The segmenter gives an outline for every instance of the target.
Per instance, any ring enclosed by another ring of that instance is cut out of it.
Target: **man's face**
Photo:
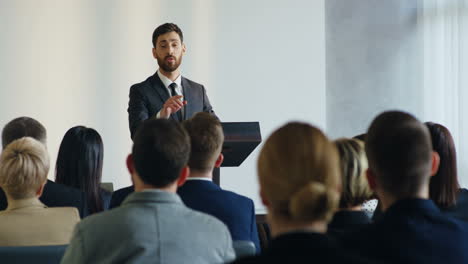
[[[169,32],[158,37],[156,43],[156,47],[153,48],[153,55],[155,59],[157,59],[158,64],[161,69],[166,72],[172,72],[178,69],[182,61],[183,54],[185,53],[185,45],[181,41],[179,35],[175,32]]]

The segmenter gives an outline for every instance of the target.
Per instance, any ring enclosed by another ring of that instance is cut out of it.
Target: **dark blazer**
[[[130,131],[132,139],[137,128],[141,122],[151,117],[154,117],[162,108],[165,102],[170,96],[166,88],[160,79],[157,73],[149,77],[143,82],[132,85],[130,89],[128,110]],[[181,82],[184,98],[184,100],[187,100],[187,104],[184,108],[182,120],[190,119],[196,112],[207,112],[215,114],[207,96],[204,86],[182,77]],[[170,116],[173,120],[181,121],[175,113]]]
[[[177,192],[186,206],[192,209],[214,216],[227,225],[233,240],[248,240],[254,242],[258,253],[260,250],[260,244],[256,225],[255,210],[254,205],[252,200],[244,196],[229,191],[223,190],[217,185],[211,181],[203,180],[187,180],[182,186],[178,188]]]
[[[468,190],[464,188],[460,188],[459,191],[456,204],[457,205],[446,208],[439,207],[443,214],[452,217],[468,222]],[[372,219],[374,221],[380,218],[382,214],[381,207],[380,203],[379,202],[376,209],[374,212]]]
[[[47,180],[42,196],[40,197],[40,201],[49,207],[75,207],[78,209],[81,219],[89,214],[88,211],[85,193],[78,189],[70,187]],[[6,210],[8,203],[4,191],[0,187],[0,210]]]
[[[371,223],[370,217],[363,211],[339,210],[334,215],[328,226],[328,234],[335,235],[339,235],[354,231],[361,228],[366,225]]]
[[[236,261],[233,263],[269,263],[323,263],[332,264],[371,263],[376,264],[377,262],[370,262],[353,255],[345,252],[335,243],[329,238],[326,235],[312,232],[301,232],[297,232],[284,234],[273,239],[266,250],[261,255],[252,257],[243,258]]]
[[[457,201],[456,205],[448,208],[441,208],[441,210],[445,215],[457,218],[458,219],[468,222],[468,190],[463,188],[461,189],[460,189],[458,194]]]
[[[130,186],[128,187],[122,188],[118,190],[113,192],[111,197],[109,209],[116,208],[114,207],[119,207],[128,195],[134,192],[134,186]]]
[[[405,199],[397,202],[390,207],[375,223],[368,225],[364,228],[341,239],[344,246],[363,255],[388,261],[391,263],[417,263],[434,264],[439,263],[449,264],[468,263],[468,225],[461,221],[444,215],[431,200],[419,199]]]

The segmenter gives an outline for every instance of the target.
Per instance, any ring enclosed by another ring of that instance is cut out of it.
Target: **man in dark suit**
[[[41,196],[40,201],[49,207],[66,207],[68,206],[77,208],[82,218],[89,214],[88,212],[85,193],[80,190],[73,188],[48,180]],[[27,117],[19,117],[6,124],[2,131],[2,148],[5,148],[8,144],[17,139],[24,137],[31,137],[46,145],[46,130],[43,125],[33,118]],[[8,205],[4,191],[0,187],[0,210],[5,210]]]
[[[379,199],[384,213],[375,223],[368,226],[357,232],[343,238],[343,242],[346,247],[363,255],[393,263],[442,263],[446,264],[463,263],[468,263],[468,252],[465,247],[468,243],[468,225],[460,221],[443,215],[434,203],[429,198],[429,181],[431,176],[435,174],[438,168],[439,158],[438,154],[432,151],[431,139],[427,127],[408,113],[394,111],[381,113],[372,123],[368,131],[366,139],[366,153],[369,163],[367,174],[369,185],[373,188]]]
[[[200,112],[190,119],[182,122],[189,135],[191,140],[191,153],[189,161],[190,174],[185,184],[178,189],[178,194],[189,208],[209,214],[216,217],[227,225],[230,231],[233,240],[245,240],[254,242],[258,253],[260,248],[253,201],[246,197],[229,191],[223,190],[212,181],[212,172],[215,167],[219,168],[223,160],[222,147],[224,140],[224,136],[221,124],[217,118],[207,113]]]
[[[129,116],[129,126],[132,139],[137,127],[141,122],[151,117],[162,118],[171,118],[179,121],[186,120],[198,112],[205,112],[214,113],[203,85],[194,82],[181,76],[179,68],[186,50],[186,46],[183,42],[183,33],[177,25],[170,23],[165,23],[154,30],[152,39],[153,45],[152,53],[154,58],[157,60],[159,67],[158,71],[141,83],[135,84],[130,88],[128,112]]]

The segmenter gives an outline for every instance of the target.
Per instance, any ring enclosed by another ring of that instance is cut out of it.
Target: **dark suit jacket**
[[[40,197],[40,201],[49,207],[75,207],[78,209],[79,213],[82,218],[88,215],[88,210],[86,201],[86,197],[85,193],[75,188],[70,187],[47,180],[42,196]],[[6,210],[8,203],[4,191],[0,187],[0,210]]]
[[[133,85],[130,89],[128,110],[130,131],[132,139],[137,128],[141,122],[151,117],[154,117],[162,108],[165,102],[170,96],[166,88],[160,79],[157,73],[149,77],[144,81]],[[183,77],[182,76],[181,82],[184,98],[187,102],[182,120],[188,119],[198,112],[205,112],[214,113],[211,105],[207,96],[205,88],[201,85]],[[172,119],[179,121],[177,114],[170,115]]]
[[[299,232],[283,234],[273,239],[269,245],[268,249],[258,256],[244,258],[236,261],[234,263],[244,264],[251,263],[322,263],[333,264],[370,263],[375,264],[380,262],[371,261],[371,262],[346,252],[339,248],[339,246],[326,236],[322,234],[310,232]]]
[[[328,226],[328,230],[327,233],[333,235],[340,235],[348,233],[356,230],[361,228],[366,225],[371,223],[371,220],[367,214],[363,211],[339,210],[334,215],[331,221]]]
[[[357,252],[363,255],[389,261],[391,263],[417,263],[434,264],[439,263],[449,264],[468,263],[468,225],[460,220],[443,215],[441,212],[431,200],[417,199],[405,199],[397,202],[388,209],[375,223],[368,225],[360,231],[353,233],[342,239],[343,244],[349,249]]]
[[[254,205],[252,200],[244,196],[229,191],[223,190],[217,185],[211,181],[203,180],[187,180],[178,190],[177,192],[187,207],[214,216],[227,225],[233,240],[246,240],[254,242],[258,253],[260,250],[260,246],[256,224],[255,211]]]
[[[458,194],[457,201],[456,205],[448,208],[441,208],[441,210],[445,215],[457,218],[458,219],[468,222],[468,190],[463,188],[461,189],[460,189]]]
[[[112,195],[109,208],[110,209],[117,207],[119,207],[128,195],[134,192],[134,186],[130,186],[128,187],[122,188],[118,190],[113,192]]]

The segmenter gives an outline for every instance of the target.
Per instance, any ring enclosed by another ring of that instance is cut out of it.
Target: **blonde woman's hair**
[[[37,191],[40,187],[46,181],[49,168],[49,156],[44,145],[35,139],[28,137],[23,137],[12,142],[6,146],[0,157],[0,185],[9,196],[14,199],[22,199],[34,197]]]
[[[289,123],[275,131],[266,141],[260,153],[258,161],[258,174],[262,195],[269,201],[269,209],[273,216],[289,221],[298,222],[305,222],[325,220],[329,221],[337,207],[339,199],[340,178],[338,156],[335,147],[319,129],[308,124],[295,122]]]
[[[373,193],[369,186],[365,175],[368,165],[363,142],[356,139],[341,138],[335,141],[334,142],[338,150],[340,158],[340,163],[342,179],[342,192],[339,206],[344,209],[357,206],[372,198]]]

